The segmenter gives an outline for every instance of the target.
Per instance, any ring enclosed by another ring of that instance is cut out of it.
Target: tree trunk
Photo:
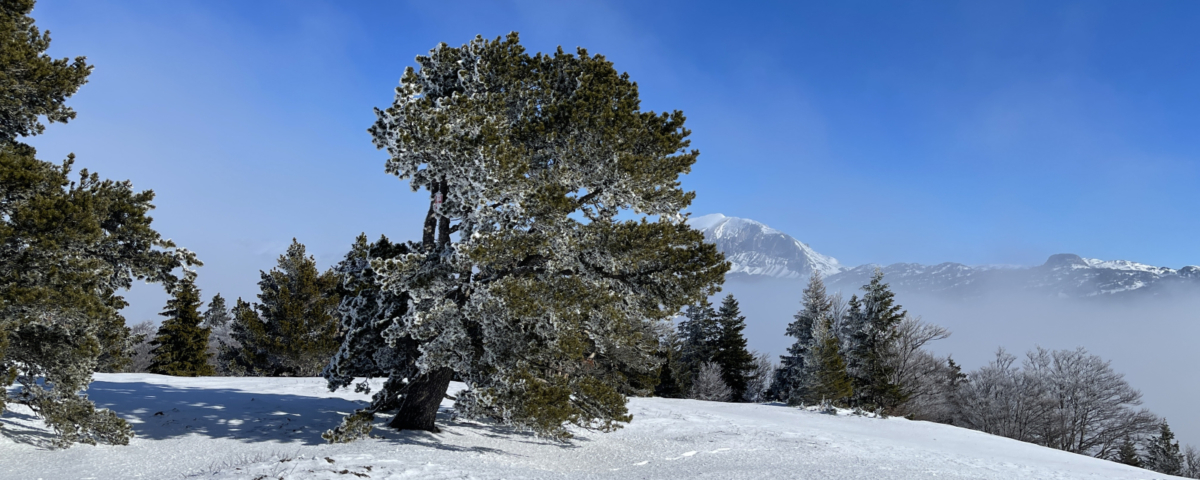
[[[441,401],[446,394],[453,374],[452,370],[444,367],[418,377],[407,386],[405,398],[389,426],[401,430],[420,430],[434,432],[441,431],[435,426],[436,415]]]

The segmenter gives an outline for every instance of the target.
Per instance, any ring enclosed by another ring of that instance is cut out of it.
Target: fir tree
[[[305,255],[305,247],[294,239],[286,253],[279,258],[277,267],[268,272],[261,272],[259,302],[253,309],[241,308],[234,314],[231,335],[239,347],[226,349],[221,360],[235,371],[249,375],[272,376],[315,376],[320,374],[342,343],[338,320],[334,314],[340,298],[337,292],[340,277],[334,272],[318,273],[314,258]],[[239,306],[246,306],[239,298]]]
[[[1168,475],[1180,475],[1184,468],[1184,461],[1178,442],[1174,441],[1174,435],[1165,420],[1161,422],[1159,434],[1150,438],[1145,446],[1144,468]]]
[[[659,358],[661,362],[659,374],[659,382],[655,388],[655,396],[667,398],[681,398],[685,396],[684,381],[680,378],[685,373],[681,357],[683,345],[678,334],[673,330],[669,330],[660,337]]]
[[[714,293],[728,267],[716,249],[686,224],[685,209],[694,195],[679,188],[679,176],[689,170],[699,153],[689,150],[682,114],[642,112],[636,84],[603,57],[583,51],[527,54],[515,34],[491,42],[480,37],[458,48],[442,44],[417,59],[420,69],[406,69],[392,105],[379,111],[370,131],[376,146],[389,152],[386,169],[429,197],[418,248],[402,257],[372,264],[382,288],[410,297],[408,310],[389,321],[383,342],[405,337],[419,343],[416,376],[387,390],[403,397],[393,426],[434,431],[436,412],[452,377],[457,375],[469,388],[457,395],[456,412],[465,417],[485,417],[557,438],[569,436],[565,423],[607,432],[629,419],[624,395],[640,377],[658,372],[656,325],[677,316],[682,307]],[[620,220],[625,212],[639,218]]]
[[[680,385],[684,391],[690,391],[691,382],[703,364],[712,361],[718,350],[718,343],[721,333],[721,327],[712,304],[705,298],[694,304],[687,307],[683,320],[679,323],[680,351],[680,361],[682,373],[679,377]]]
[[[746,340],[743,335],[745,327],[745,317],[741,315],[738,303],[732,294],[724,298],[720,307],[716,314],[716,318],[719,328],[712,361],[721,367],[722,378],[731,391],[731,399],[735,401],[744,401],[746,397],[747,386],[755,369],[754,358],[748,350]]]
[[[198,310],[201,303],[199,291],[190,277],[178,283],[165,309],[160,315],[167,318],[161,325],[156,336],[152,343],[155,347],[151,353],[153,357],[149,370],[152,373],[176,376],[210,376],[216,373],[209,362],[208,343],[210,328],[201,327],[202,318]]]
[[[813,271],[801,300],[801,309],[794,317],[794,321],[789,324],[785,332],[789,336],[795,338],[795,342],[788,348],[787,355],[781,356],[781,363],[772,386],[772,396],[791,405],[801,404],[808,396],[807,390],[812,378],[813,369],[811,362],[816,341],[813,335],[814,328],[819,328],[823,319],[832,315],[834,305],[832,300],[826,293],[826,288],[818,272]]]
[[[1143,467],[1140,455],[1138,453],[1137,446],[1130,438],[1126,437],[1118,450],[1117,454],[1116,461],[1120,463],[1140,468]]]
[[[902,386],[894,383],[892,369],[887,358],[892,344],[898,338],[896,328],[906,315],[900,305],[895,304],[894,294],[883,280],[883,273],[877,268],[869,284],[864,286],[860,310],[853,298],[850,308],[851,321],[846,322],[856,327],[852,333],[853,350],[849,351],[850,369],[854,381],[855,403],[862,408],[876,408],[890,412],[905,401]]]
[[[36,150],[16,139],[43,132],[42,116],[50,122],[66,122],[76,114],[63,103],[84,83],[91,69],[82,58],[56,60],[44,54],[51,39],[33,24],[33,0],[0,1],[0,393],[0,414],[6,413],[9,387],[19,383],[21,395],[12,400],[26,404],[60,435],[55,442],[63,446],[76,442],[126,444],[133,433],[126,422],[107,409],[97,409],[81,392],[87,388],[95,371],[119,371],[126,367],[135,342],[119,311],[127,304],[118,293],[130,287],[134,279],[163,284],[169,291],[177,280],[172,270],[200,264],[193,254],[164,239],[151,227],[152,191],[134,191],[130,183],[106,180],[84,170],[72,181],[73,154],[59,165],[36,159]]]
[[[853,393],[853,383],[846,370],[846,364],[840,351],[839,341],[833,333],[833,323],[831,318],[825,317],[814,331],[814,348],[811,357],[813,361],[812,370],[812,379],[806,393],[806,401],[813,404],[826,401],[841,405],[845,405]]]
[[[238,345],[231,335],[231,325],[232,317],[224,299],[220,294],[216,294],[210,301],[208,308],[204,312],[202,326],[210,330],[208,341],[209,362],[219,375],[226,375],[231,373],[220,360],[221,346],[225,345],[236,349]]]

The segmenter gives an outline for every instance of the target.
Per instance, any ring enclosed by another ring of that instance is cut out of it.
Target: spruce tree
[[[340,298],[337,291],[340,280],[336,272],[319,273],[314,259],[305,255],[305,247],[294,239],[286,253],[279,257],[277,267],[268,272],[261,272],[259,301],[252,309],[242,308],[234,314],[231,335],[239,346],[227,349],[221,359],[233,370],[247,375],[270,376],[319,376],[343,342],[338,320],[334,313]],[[246,306],[239,299],[239,306]]]
[[[76,442],[126,444],[133,433],[126,422],[107,409],[97,409],[81,392],[87,388],[95,371],[118,371],[128,365],[134,342],[120,312],[127,304],[119,293],[129,288],[134,279],[163,284],[169,291],[177,280],[172,270],[200,264],[193,254],[162,238],[151,226],[153,191],[135,191],[128,181],[110,181],[85,170],[72,174],[73,154],[59,165],[36,158],[36,150],[17,139],[43,132],[39,117],[52,122],[66,122],[76,114],[63,103],[84,84],[91,69],[82,58],[55,60],[45,54],[51,38],[34,26],[32,0],[0,1],[0,414],[7,413],[8,388],[18,383],[21,395],[10,400],[26,404],[59,434],[56,443],[64,446]]]
[[[1184,468],[1184,461],[1178,442],[1174,441],[1174,435],[1165,420],[1161,422],[1159,434],[1150,438],[1145,446],[1144,468],[1168,475],[1180,475]]]
[[[680,361],[682,368],[682,373],[680,377],[680,385],[684,391],[690,391],[692,379],[697,375],[701,366],[705,363],[711,362],[716,354],[721,331],[716,312],[709,300],[705,298],[687,307],[684,318],[678,325],[680,341]]]
[[[436,412],[452,377],[459,377],[469,388],[456,396],[455,410],[464,417],[489,418],[556,438],[569,436],[564,424],[608,431],[629,420],[625,395],[635,378],[658,372],[656,330],[688,305],[715,292],[730,264],[687,223],[685,211],[695,195],[680,188],[679,176],[689,171],[699,153],[689,149],[683,114],[641,111],[637,85],[602,56],[578,49],[576,53],[527,54],[515,33],[495,40],[476,39],[458,48],[440,44],[404,73],[391,106],[376,111],[377,121],[369,130],[377,147],[388,150],[387,171],[429,197],[417,251],[372,265],[383,288],[410,296],[409,310],[391,320],[382,343],[407,338],[419,343],[416,376],[391,391],[404,398],[392,424],[399,428],[435,430]]]
[[[839,341],[833,331],[833,323],[831,318],[825,316],[814,330],[814,348],[811,357],[813,361],[812,369],[813,373],[810,385],[806,392],[806,402],[815,403],[827,401],[844,406],[853,394],[853,383],[846,370],[846,364],[841,353]]]
[[[673,330],[669,330],[660,337],[660,347],[658,355],[661,362],[659,374],[659,382],[655,388],[655,396],[667,398],[683,398],[686,392],[681,376],[685,374],[682,361],[682,342],[678,334]]]
[[[786,355],[781,356],[781,366],[776,372],[776,377],[772,385],[772,396],[791,405],[801,404],[808,396],[807,389],[812,379],[813,367],[811,363],[816,340],[813,335],[814,328],[820,328],[821,320],[833,314],[833,300],[827,295],[825,286],[819,272],[813,271],[801,299],[801,310],[794,315],[794,321],[787,326],[785,334],[796,339],[789,348]]]
[[[734,401],[745,401],[747,386],[754,371],[754,358],[747,348],[747,342],[742,333],[745,328],[745,317],[741,315],[738,303],[733,295],[728,295],[723,300],[721,305],[716,314],[716,318],[719,328],[712,361],[720,366],[722,378],[731,391],[730,398]]]
[[[1120,447],[1117,453],[1116,461],[1120,463],[1140,468],[1144,466],[1137,449],[1136,445],[1130,438],[1126,437]]]
[[[877,268],[869,284],[862,287],[864,292],[860,310],[852,299],[850,313],[856,317],[849,323],[857,326],[852,335],[853,350],[849,352],[850,370],[854,380],[855,402],[857,406],[890,412],[904,402],[905,397],[902,386],[894,382],[892,369],[887,358],[891,346],[898,338],[896,329],[906,313],[894,300],[894,294],[883,281],[883,272]]]
[[[220,376],[231,373],[220,360],[221,349],[223,345],[233,348],[237,348],[237,344],[231,335],[231,325],[232,317],[223,297],[218,293],[211,298],[208,308],[204,312],[202,326],[210,330],[208,341],[209,362]]]
[[[201,304],[200,293],[190,277],[177,284],[172,296],[161,315],[167,318],[161,325],[155,339],[150,343],[156,347],[151,352],[153,358],[149,370],[152,373],[176,376],[211,376],[217,374],[209,362],[208,343],[210,329],[200,325],[203,320],[199,310]]]

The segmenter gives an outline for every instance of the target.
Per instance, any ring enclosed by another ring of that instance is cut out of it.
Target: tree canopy
[[[408,340],[419,344],[418,376],[404,386],[402,405],[393,426],[434,430],[432,415],[454,373],[470,387],[457,397],[456,410],[466,416],[486,416],[562,439],[564,422],[606,431],[629,419],[622,394],[634,376],[657,376],[655,323],[674,317],[682,306],[714,293],[728,266],[712,244],[685,224],[683,211],[695,195],[680,188],[678,176],[687,173],[699,153],[690,149],[682,113],[641,112],[637,85],[602,56],[586,52],[528,55],[515,34],[493,40],[478,38],[460,47],[437,46],[404,73],[393,104],[378,114],[370,130],[376,146],[389,152],[386,170],[430,197],[421,240],[410,253],[371,262],[381,288],[410,297],[410,308],[393,320],[376,342],[392,346]]]

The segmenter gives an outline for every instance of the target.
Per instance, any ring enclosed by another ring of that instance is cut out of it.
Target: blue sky
[[[359,232],[407,240],[419,235],[422,198],[382,171],[385,155],[372,147],[366,128],[373,122],[372,108],[387,106],[402,70],[440,41],[458,45],[479,34],[492,38],[516,30],[532,52],[582,46],[606,56],[639,83],[644,109],[684,111],[701,157],[683,185],[698,194],[691,211],[753,218],[789,233],[849,265],[900,262],[1034,265],[1059,252],[1177,267],[1199,263],[1200,137],[1200,2],[707,2],[352,2],[120,2],[41,0],[33,14],[41,27],[52,31],[54,57],[85,55],[96,67],[90,82],[70,102],[80,117],[31,140],[45,160],[57,160],[75,151],[79,165],[158,193],[155,226],[206,261],[199,282],[206,295],[254,297],[259,270],[269,269],[295,236],[326,266],[336,262]],[[132,322],[153,317],[166,297],[136,289],[128,316]]]

